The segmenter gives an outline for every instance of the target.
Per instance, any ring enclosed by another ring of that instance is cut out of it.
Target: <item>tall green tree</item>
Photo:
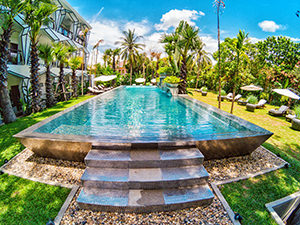
[[[38,51],[39,33],[42,26],[46,24],[50,21],[49,17],[57,8],[51,0],[29,0],[28,4],[26,4],[25,11],[25,22],[30,28],[29,35],[31,43],[30,58],[31,65],[30,68],[31,75],[30,79],[31,87],[31,104],[32,112],[37,112],[41,110],[41,106],[39,78],[39,64]]]
[[[69,65],[72,70],[72,85],[73,93],[73,97],[77,97],[78,96],[77,91],[78,84],[76,74],[76,70],[81,67],[80,66],[83,62],[82,58],[78,56],[74,56],[69,59]]]
[[[220,110],[221,106],[221,72],[221,62],[220,55],[221,57],[220,50],[220,14],[223,8],[224,10],[225,6],[225,5],[223,0],[215,0],[214,2],[217,9],[217,21],[218,39],[218,82],[219,80],[218,85],[219,86],[218,88],[219,92],[218,97],[218,107]]]
[[[129,63],[130,69],[130,86],[132,83],[132,75],[133,71],[134,55],[138,52],[139,48],[141,50],[146,45],[139,43],[138,44],[138,39],[142,38],[142,36],[138,36],[135,34],[135,30],[130,30],[130,29],[127,31],[123,31],[123,37],[121,37],[121,41],[116,42],[116,44],[121,44],[121,53],[123,57],[125,60],[127,59]]]
[[[39,56],[44,62],[46,69],[46,80],[45,84],[46,90],[46,103],[47,107],[50,107],[54,105],[55,103],[55,99],[53,91],[53,80],[52,82],[50,67],[54,60],[54,53],[53,48],[51,45],[45,44],[40,44],[38,47],[39,52]]]
[[[120,48],[115,48],[117,49],[112,50],[112,61],[113,71],[116,72],[116,57],[119,57],[121,50]]]
[[[9,45],[11,36],[13,32],[13,22],[15,17],[20,13],[24,11],[26,5],[26,1],[20,0],[0,0],[0,16],[0,34],[1,38],[0,43],[0,104],[1,112],[4,123],[8,123],[12,122],[16,120],[16,116],[13,110],[7,86],[8,66],[7,67],[9,55]]]
[[[248,37],[248,32],[247,34],[243,31],[240,30],[237,36],[236,45],[235,43],[236,58],[235,56],[236,64],[236,72],[234,77],[233,78],[233,94],[231,108],[231,114],[233,114],[234,104],[236,89],[236,85],[240,78],[239,76],[239,72],[241,56],[246,56],[246,51],[247,51],[245,43],[247,41]]]

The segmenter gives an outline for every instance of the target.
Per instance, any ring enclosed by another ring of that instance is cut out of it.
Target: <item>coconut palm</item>
[[[55,100],[53,92],[53,83],[52,83],[50,67],[52,63],[54,60],[54,53],[53,48],[51,45],[45,44],[40,44],[38,47],[39,52],[39,56],[44,62],[46,69],[46,80],[45,84],[46,88],[46,103],[47,107],[50,107],[54,105],[55,104]]]
[[[187,80],[187,65],[188,61],[192,59],[192,58],[195,53],[199,40],[198,35],[199,29],[194,27],[190,26],[187,22],[181,21],[177,29],[178,29],[179,37],[177,42],[176,43],[175,47],[176,49],[179,53],[181,57],[180,74],[181,79],[182,81],[179,86],[179,93],[184,94],[186,94]]]
[[[111,64],[111,58],[113,51],[112,49],[106,49],[104,53],[104,55],[108,56],[107,57],[106,59],[107,61],[107,66],[110,66]]]
[[[0,15],[0,29],[1,33],[0,44],[0,104],[1,112],[4,123],[9,123],[15,121],[16,117],[11,104],[9,93],[7,87],[7,78],[8,72],[7,73],[8,66],[7,68],[9,53],[9,49],[8,47],[13,30],[12,31],[14,18],[25,9],[26,2],[22,0],[0,0]]]
[[[233,113],[234,103],[235,94],[236,90],[236,83],[237,83],[239,78],[239,74],[240,58],[243,57],[247,57],[246,52],[247,49],[245,45],[248,38],[248,32],[247,34],[243,31],[240,30],[237,36],[237,39],[235,47],[236,57],[235,56],[236,64],[236,72],[234,77],[233,78],[233,94],[231,108],[231,114]]]
[[[130,30],[130,29],[127,31],[123,31],[123,37],[121,37],[121,41],[116,42],[116,44],[121,44],[121,53],[123,57],[125,60],[127,59],[129,63],[130,69],[130,86],[132,83],[133,64],[134,54],[136,54],[137,53],[139,49],[144,49],[142,48],[146,45],[138,43],[137,44],[138,39],[142,38],[142,36],[139,36],[135,35],[135,30]]]
[[[29,36],[31,42],[30,59],[31,65],[30,69],[31,75],[30,79],[31,87],[31,107],[33,112],[37,112],[41,110],[40,94],[39,75],[39,67],[38,48],[37,48],[39,40],[39,34],[41,27],[49,21],[49,17],[52,13],[56,11],[56,7],[51,0],[47,1],[34,0],[30,0],[26,6],[24,11],[25,13],[25,23],[30,27]]]
[[[156,63],[156,72],[155,70],[156,76],[158,75],[157,72],[159,68],[159,61],[162,53],[161,52],[157,52],[155,53]]]
[[[220,22],[219,24],[220,18],[220,14],[221,10],[225,8],[225,5],[223,0],[215,0],[214,2],[217,9],[217,21],[218,39],[218,84],[219,88],[218,101],[218,107],[220,110],[221,106],[221,73],[221,61],[220,56],[221,58],[220,49]]]
[[[83,61],[82,66],[81,70],[82,68],[81,81],[81,93],[83,96],[84,92],[84,88],[83,90],[84,86],[84,67],[86,64],[85,50],[87,46],[87,42],[86,39],[88,34],[90,30],[90,29],[86,27],[82,31],[81,29],[80,35],[83,39],[84,41],[82,51],[82,55]]]
[[[112,53],[112,57],[113,71],[116,72],[116,57],[119,57],[121,50],[120,48],[117,48],[113,50]]]
[[[77,49],[71,46],[67,46],[67,45],[61,42],[56,42],[58,43],[53,43],[53,48],[55,59],[55,60],[59,62],[59,69],[60,67],[59,76],[59,82],[57,88],[58,93],[59,91],[59,100],[67,100],[67,97],[65,93],[66,92],[65,88],[64,69],[65,65],[68,63],[68,59],[72,53],[74,53]]]
[[[69,65],[72,70],[72,85],[73,93],[73,97],[77,97],[78,96],[77,91],[78,83],[77,85],[76,71],[80,66],[81,65],[83,61],[81,57],[77,56],[74,56],[69,59]]]

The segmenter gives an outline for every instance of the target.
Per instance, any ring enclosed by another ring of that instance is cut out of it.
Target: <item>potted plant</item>
[[[297,106],[296,106],[294,110],[295,112],[295,118],[292,119],[292,129],[300,131],[300,105],[299,105]]]
[[[170,77],[166,77],[164,80],[164,83],[166,83],[168,87],[173,88],[179,87],[178,86],[178,85],[181,81],[181,79],[175,76],[168,76]]]
[[[248,103],[246,105],[246,110],[251,112],[255,112],[254,111],[256,107],[256,105],[254,105],[258,102],[258,98],[256,96],[252,95],[250,95],[247,100]]]
[[[205,86],[201,88],[202,97],[203,96],[207,96],[207,94],[208,88]]]

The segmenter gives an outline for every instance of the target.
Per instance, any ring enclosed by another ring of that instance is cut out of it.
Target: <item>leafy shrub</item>
[[[208,91],[208,88],[205,86],[201,88],[201,91],[206,92]]]
[[[260,98],[263,99],[269,100],[270,94],[265,92],[264,92],[262,94],[261,92]]]
[[[163,67],[160,67],[157,72],[159,74],[172,74],[172,68],[167,66]]]
[[[221,96],[226,96],[226,91],[225,90],[221,90]]]
[[[247,100],[248,102],[248,103],[252,104],[256,104],[258,102],[258,98],[256,96],[252,95],[250,95]]]
[[[168,76],[170,77],[166,77],[164,80],[164,83],[175,84],[177,84],[181,82],[181,79],[175,76]]]
[[[296,105],[298,106],[295,106],[294,110],[295,112],[295,116],[296,114],[297,119],[300,119],[300,105]]]

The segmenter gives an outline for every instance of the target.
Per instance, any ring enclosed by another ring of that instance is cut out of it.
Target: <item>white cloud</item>
[[[172,27],[174,28],[178,25],[181,20],[187,21],[190,25],[195,26],[195,22],[194,21],[198,19],[200,16],[204,16],[206,14],[205,13],[201,11],[191,10],[184,10],[186,9],[180,10],[174,9],[162,15],[162,17],[160,20],[161,23],[155,25],[156,30],[161,30],[166,31],[170,28]]]
[[[249,37],[249,39],[250,43],[254,44],[260,42],[258,41],[263,41],[264,39],[257,38],[253,37]]]
[[[261,29],[266,32],[275,32],[280,29],[284,29],[285,28],[281,25],[277,24],[273,21],[266,20],[264,21],[263,21],[259,23],[258,24]]]
[[[148,21],[146,20],[144,20],[140,22],[135,22],[131,21],[126,23],[124,27],[124,31],[125,30],[127,31],[128,29],[135,30],[135,34],[140,35],[138,36],[143,36],[149,33],[151,29],[151,28]]]

